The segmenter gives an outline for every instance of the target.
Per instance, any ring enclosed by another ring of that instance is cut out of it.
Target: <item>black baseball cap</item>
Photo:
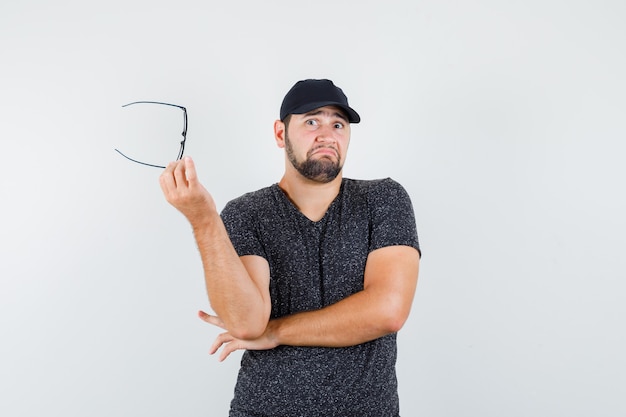
[[[303,114],[315,109],[326,106],[336,106],[344,110],[347,114],[349,123],[360,123],[360,117],[358,113],[349,106],[347,97],[339,87],[335,86],[331,80],[325,79],[307,79],[298,82],[290,89],[284,98],[280,110],[280,120],[283,121],[289,114]]]

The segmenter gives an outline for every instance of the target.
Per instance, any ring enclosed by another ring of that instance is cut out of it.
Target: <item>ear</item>
[[[276,120],[274,123],[274,134],[277,145],[280,149],[285,147],[285,142],[286,128],[285,123],[280,120]]]

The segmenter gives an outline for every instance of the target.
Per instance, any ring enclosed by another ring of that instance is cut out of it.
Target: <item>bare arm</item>
[[[419,263],[419,255],[415,249],[404,246],[393,246],[379,249],[370,254],[366,264],[363,290],[337,303],[320,310],[301,313],[280,319],[270,325],[279,344],[290,345],[339,347],[360,344],[400,330],[409,315],[417,282]]]
[[[338,347],[351,346],[369,341],[397,331],[401,328],[408,317],[416,288],[419,268],[419,253],[413,248],[405,246],[390,246],[373,251],[369,256],[366,264],[363,290],[323,309],[295,314],[270,321],[263,336],[255,340],[241,340],[228,332],[218,336],[211,349],[211,353],[215,353],[221,345],[225,345],[220,356],[222,360],[232,352],[239,349],[268,349],[281,345]],[[218,318],[201,313],[201,318],[210,323],[219,325]]]
[[[211,306],[220,318],[225,329],[238,338],[247,339],[259,337],[267,327],[271,306],[268,287],[269,277],[269,267],[264,259],[254,256],[239,258],[231,242],[211,196],[198,180],[194,164],[190,157],[182,160],[170,163],[160,177],[160,184],[166,199],[184,215],[191,224],[200,253],[204,269],[206,286]]]

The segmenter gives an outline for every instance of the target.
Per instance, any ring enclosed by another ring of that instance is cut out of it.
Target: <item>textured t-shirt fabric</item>
[[[257,255],[266,259],[270,267],[271,318],[276,318],[300,312],[323,308],[363,289],[363,280],[366,261],[370,252],[386,246],[403,245],[419,248],[413,208],[409,196],[401,185],[389,178],[380,180],[355,180],[343,178],[339,193],[321,220],[311,221],[297,209],[277,184],[244,195],[228,203],[221,214],[232,242],[239,255]],[[270,350],[244,352],[230,412],[230,417],[305,417],[357,416],[398,417],[399,409],[395,368],[396,356],[396,334],[391,334],[363,344],[342,348],[280,346]]]

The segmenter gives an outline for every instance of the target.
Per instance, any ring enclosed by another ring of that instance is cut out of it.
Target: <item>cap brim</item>
[[[361,119],[359,115],[356,111],[349,107],[344,105],[345,104],[329,101],[320,102],[308,103],[290,111],[290,114],[303,114],[321,107],[328,106],[335,106],[341,108],[348,115],[348,119],[349,123],[359,123]]]

